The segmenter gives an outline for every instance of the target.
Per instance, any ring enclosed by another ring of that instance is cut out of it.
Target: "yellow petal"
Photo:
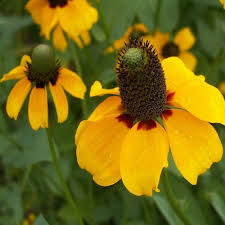
[[[191,28],[186,27],[182,29],[176,34],[176,35],[174,39],[174,43],[178,45],[180,50],[183,51],[189,50],[194,44],[195,42],[195,38],[193,34],[190,29]]]
[[[139,24],[135,24],[133,27],[133,30],[137,30],[142,32],[143,33],[147,33],[148,32],[148,28],[143,24],[141,23],[137,23]]]
[[[113,114],[114,115],[118,115],[122,114],[125,110],[122,104],[122,101],[120,97],[114,96],[110,96],[112,97],[109,97],[97,106],[93,113],[91,115],[88,120],[91,121],[96,121],[102,118]]]
[[[197,79],[190,81],[185,84],[181,86],[177,89],[173,98],[173,101],[181,107],[185,109],[201,120],[207,121],[213,123],[220,123],[225,125],[225,102],[223,96],[219,90],[215,87],[211,85],[200,79]]]
[[[90,93],[90,97],[101,96],[106,95],[104,94],[120,95],[118,87],[111,89],[103,89],[101,83],[99,81],[95,81],[91,88]]]
[[[37,130],[41,127],[43,128],[47,128],[48,126],[48,109],[47,92],[46,87],[42,88],[38,88],[34,87],[31,92],[29,101],[28,110],[28,115],[30,124],[32,128],[32,129]]]
[[[225,0],[220,0],[220,1],[224,8],[225,10]]]
[[[149,121],[146,125],[141,122],[137,124],[130,130],[123,143],[122,147],[122,151],[120,157],[120,164],[121,176],[124,184],[129,191],[137,196],[144,195],[152,196],[152,190],[159,191],[158,186],[161,173],[163,168],[168,166],[167,156],[168,156],[169,147],[167,135],[164,129],[157,123],[153,121]]]
[[[97,22],[98,18],[98,14],[97,10],[90,5],[86,0],[78,0],[74,1],[68,1],[66,7],[61,7],[63,8],[58,7],[57,9],[58,19],[59,17],[59,22],[61,26],[69,35],[74,36],[80,35],[82,32],[90,30],[92,28],[93,24]]]
[[[221,92],[221,93],[225,95],[225,82],[221,82],[223,83],[220,83],[219,87],[218,87]]]
[[[184,51],[185,52],[181,52],[179,56],[179,58],[183,61],[187,68],[188,68],[193,71],[194,71],[197,64],[197,59],[192,53]]]
[[[129,130],[129,129],[125,123],[121,121],[121,122],[114,116],[109,116],[95,122],[89,121],[86,125],[85,130],[81,133],[77,139],[77,151],[76,151],[78,163],[81,168],[85,169],[93,175],[93,178],[96,183],[102,186],[108,186],[113,184],[120,180],[120,158],[121,146],[124,139]]]
[[[27,4],[26,6],[26,10],[30,12],[32,17],[35,22],[41,26],[41,34],[45,35],[45,36],[48,40],[50,36],[50,32],[57,23],[58,20],[55,8],[50,8],[49,5],[48,1],[44,0],[30,0]]]
[[[58,82],[54,85],[51,84],[51,82],[49,82],[49,86],[54,102],[56,109],[58,119],[58,123],[62,123],[63,122],[67,119],[68,115],[68,102],[65,94],[63,89],[59,83]]]
[[[193,185],[197,183],[197,179],[199,175],[205,172],[212,164],[212,163],[220,161],[223,153],[223,148],[220,140],[214,128],[208,123],[200,120],[193,116],[189,113],[181,110],[174,110],[176,109],[172,110],[171,109],[172,115],[163,120],[169,139],[171,149],[174,160],[177,167],[183,176]]]
[[[166,84],[168,92],[169,91],[176,91],[176,89],[185,83],[196,78],[195,74],[185,66],[181,59],[180,59],[176,57],[170,57],[166,59],[165,58],[162,62],[162,65],[164,72],[166,80]]]
[[[60,26],[57,26],[54,31],[53,34],[53,43],[56,48],[57,49],[63,52],[64,52],[67,46],[67,42],[64,35],[62,30]]]
[[[89,45],[91,42],[91,37],[88,31],[84,31],[86,32],[82,32],[81,35],[82,40],[85,46]]]
[[[31,57],[27,55],[25,55],[21,58],[20,65],[21,66],[27,66],[27,63],[31,63]]]
[[[17,82],[11,91],[9,95],[7,100],[6,109],[7,113],[10,118],[14,118],[16,120],[23,104],[31,88],[31,83],[26,77],[21,80]]]
[[[62,85],[65,90],[73,96],[78,98],[83,99],[86,91],[86,87],[81,78],[75,73],[65,68],[62,68],[60,71],[59,77],[58,78],[58,82]]]

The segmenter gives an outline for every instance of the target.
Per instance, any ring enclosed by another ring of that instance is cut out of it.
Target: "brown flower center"
[[[152,46],[149,45],[149,42],[144,42],[140,40],[133,40],[131,39],[129,44],[124,48],[121,51],[119,55],[118,60],[116,71],[118,76],[118,84],[122,101],[127,113],[134,119],[140,121],[144,120],[145,121],[154,119],[158,117],[162,114],[166,107],[166,87],[163,69],[155,51]]]
[[[56,8],[57,6],[62,7],[64,7],[66,4],[67,6],[68,0],[48,0],[49,4],[51,8]]]
[[[180,51],[178,46],[175,44],[171,42],[168,42],[162,49],[162,55],[165,59],[166,58],[174,56],[178,56]]]

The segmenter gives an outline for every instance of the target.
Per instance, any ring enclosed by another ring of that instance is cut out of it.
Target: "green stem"
[[[29,177],[32,170],[33,165],[31,163],[26,170],[24,176],[21,191],[22,189],[22,193],[24,191]]]
[[[46,131],[48,139],[49,146],[51,153],[52,157],[56,170],[58,176],[61,184],[65,193],[65,196],[68,201],[73,209],[76,217],[79,222],[80,225],[84,225],[84,223],[80,214],[77,206],[75,202],[72,197],[72,195],[65,181],[61,168],[59,161],[57,157],[53,142],[52,135],[49,129],[46,129]]]
[[[186,216],[179,206],[176,200],[173,192],[169,183],[169,181],[168,176],[166,171],[165,169],[162,177],[162,180],[164,185],[168,200],[171,205],[173,209],[176,213],[176,214],[185,225],[192,225],[191,223]]]

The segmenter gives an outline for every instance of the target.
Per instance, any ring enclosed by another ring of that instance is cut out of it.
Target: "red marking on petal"
[[[172,117],[173,112],[170,110],[166,110],[162,113],[162,117],[167,120],[171,115]]]
[[[140,121],[138,124],[137,130],[144,129],[145,130],[149,130],[155,128],[157,126],[155,121],[151,120],[147,120],[149,121]]]
[[[167,102],[172,101],[173,98],[175,94],[175,92],[170,92],[169,94],[168,92],[167,98]]]
[[[131,129],[133,127],[134,121],[134,120],[130,115],[126,114],[121,114],[121,115],[117,117],[118,121],[120,122],[124,122],[129,129]]]

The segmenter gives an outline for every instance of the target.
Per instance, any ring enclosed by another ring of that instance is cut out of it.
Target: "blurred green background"
[[[170,32],[172,37],[179,29],[189,26],[196,38],[196,42],[191,51],[196,55],[198,62],[195,72],[206,76],[207,82],[216,86],[225,80],[225,12],[219,0],[101,0],[101,5],[109,35],[104,32],[102,16],[91,31],[92,44],[82,49],[76,47],[83,71],[83,79],[88,88],[96,80],[101,81],[105,87],[114,87],[116,83],[116,77],[114,72],[115,54],[103,54],[104,50],[114,41],[122,36],[126,32],[127,28],[137,22],[144,23],[151,33],[156,29],[162,32]],[[21,225],[23,220],[29,217],[30,213],[34,214],[37,218],[35,225],[76,225],[76,219],[72,209],[65,199],[54,167],[52,163],[46,136],[42,129],[36,132],[31,129],[28,123],[27,112],[27,101],[24,105],[17,121],[12,120],[6,115],[5,108],[7,97],[15,82],[8,82],[0,84],[0,221],[0,225]],[[79,122],[84,118],[81,105],[81,101],[68,95],[70,111],[68,119],[64,124],[57,124],[56,114],[52,98],[49,98],[49,122],[54,135],[55,145],[60,156],[60,161],[68,184],[77,203],[86,224],[95,225],[157,225],[161,224],[178,225],[183,224],[178,217],[169,203],[162,183],[160,183],[160,193],[154,193],[153,198],[145,197],[139,197],[129,194],[121,182],[110,187],[102,188],[93,183],[89,174],[78,167],[75,154],[74,135]],[[179,205],[189,218],[193,225],[216,225],[225,224],[225,156],[221,162],[214,164],[210,170],[200,177],[196,186],[191,185],[179,174],[170,156],[170,165],[168,169],[170,182]],[[39,35],[39,28],[24,9],[27,0],[0,0],[0,77],[19,64],[20,58],[25,54],[31,54],[32,49],[39,43],[49,43]],[[57,52],[57,56],[64,66],[75,70],[72,56],[67,48],[66,53]],[[103,98],[96,97],[87,100],[87,117]],[[224,146],[225,146],[225,127],[218,125],[214,125],[218,131]],[[96,7],[96,2],[92,0],[91,4]]]

